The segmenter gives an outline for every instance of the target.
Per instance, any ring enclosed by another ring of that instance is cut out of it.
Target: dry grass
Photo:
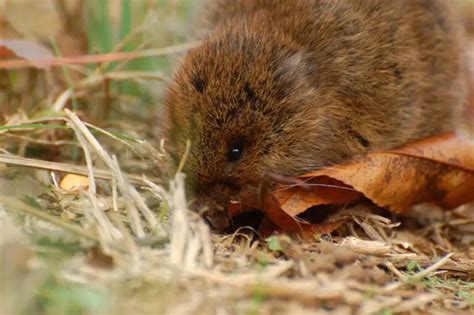
[[[65,124],[73,130],[85,157],[87,167],[79,169],[69,164],[48,164],[28,180],[41,186],[37,179],[49,175],[54,178],[63,173],[87,173],[90,185],[87,190],[67,192],[51,179],[49,191],[27,200],[0,194],[1,224],[7,231],[0,241],[2,252],[2,313],[22,314],[32,312],[42,314],[76,313],[111,314],[147,313],[180,314],[261,314],[288,313],[387,314],[403,312],[468,312],[473,310],[474,275],[472,242],[474,237],[472,207],[465,206],[451,213],[437,212],[433,209],[414,211],[413,218],[405,218],[405,222],[421,224],[417,228],[400,226],[363,208],[347,210],[344,215],[353,218],[330,237],[323,237],[313,243],[303,243],[280,235],[263,241],[250,230],[240,230],[231,235],[212,235],[207,226],[197,215],[188,211],[185,199],[183,175],[179,174],[166,186],[157,185],[143,176],[124,174],[115,156],[103,147],[75,114],[66,110]],[[37,169],[39,162],[5,154],[3,162]],[[17,303],[22,282],[32,284],[20,291],[29,303]],[[106,165],[99,173],[96,165]]]

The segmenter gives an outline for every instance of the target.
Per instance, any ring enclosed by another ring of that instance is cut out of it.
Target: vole
[[[204,22],[200,24],[202,44],[188,52],[170,83],[165,101],[164,127],[167,146],[174,166],[178,165],[186,149],[187,139],[191,144],[184,169],[194,201],[193,208],[203,214],[215,228],[225,228],[229,223],[227,203],[238,200],[240,191],[246,187],[257,187],[268,175],[295,176],[332,164],[340,163],[367,152],[397,147],[417,139],[454,130],[465,98],[467,87],[463,51],[463,28],[449,0],[214,0],[208,2],[202,14]]]

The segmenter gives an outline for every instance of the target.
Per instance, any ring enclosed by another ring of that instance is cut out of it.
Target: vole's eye
[[[228,158],[229,162],[236,162],[241,159],[241,158],[243,154],[243,145],[241,144],[235,144],[231,146],[228,152]]]

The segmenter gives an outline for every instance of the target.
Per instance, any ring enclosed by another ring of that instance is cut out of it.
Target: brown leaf
[[[345,184],[341,181],[327,176],[313,176],[310,174],[300,177],[300,178],[305,184],[297,186],[293,185],[287,186],[279,186],[279,188],[273,192],[273,194],[279,202],[283,211],[292,217],[300,214],[310,207],[321,205],[344,205],[362,196],[360,192],[356,191],[351,187]]]
[[[16,54],[12,51],[6,47],[4,46],[0,46],[0,58],[11,58],[16,57]]]
[[[30,41],[17,39],[6,39],[4,40],[0,40],[0,58],[10,58],[17,57],[28,60],[34,65],[39,68],[44,67],[37,61],[48,59],[54,57],[53,53],[47,48],[38,43]]]
[[[351,163],[321,170],[305,175],[300,178],[319,178],[325,176],[338,180],[360,192],[376,204],[397,212],[402,212],[419,203],[431,203],[447,209],[451,209],[474,199],[474,142],[460,136],[451,134],[431,138],[399,149],[382,152],[371,153],[355,160]]]

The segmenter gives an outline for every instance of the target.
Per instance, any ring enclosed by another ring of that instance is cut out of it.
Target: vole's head
[[[238,32],[233,28],[208,39],[199,47],[189,52],[169,88],[166,103],[168,149],[176,168],[184,153],[187,139],[192,143],[184,169],[192,195],[195,199],[194,208],[205,215],[213,226],[222,228],[228,225],[227,205],[229,201],[238,200],[239,191],[245,187],[257,187],[264,177],[272,174],[287,175],[297,175],[326,162],[326,157],[330,156],[331,134],[335,134],[332,121],[324,112],[330,106],[317,109],[312,104],[317,100],[319,93],[308,79],[314,70],[303,51],[275,32],[261,36],[262,32],[254,33],[243,27]],[[316,132],[322,137],[318,144],[310,143],[308,139],[317,139]],[[322,115],[316,115],[314,111],[320,111]]]

